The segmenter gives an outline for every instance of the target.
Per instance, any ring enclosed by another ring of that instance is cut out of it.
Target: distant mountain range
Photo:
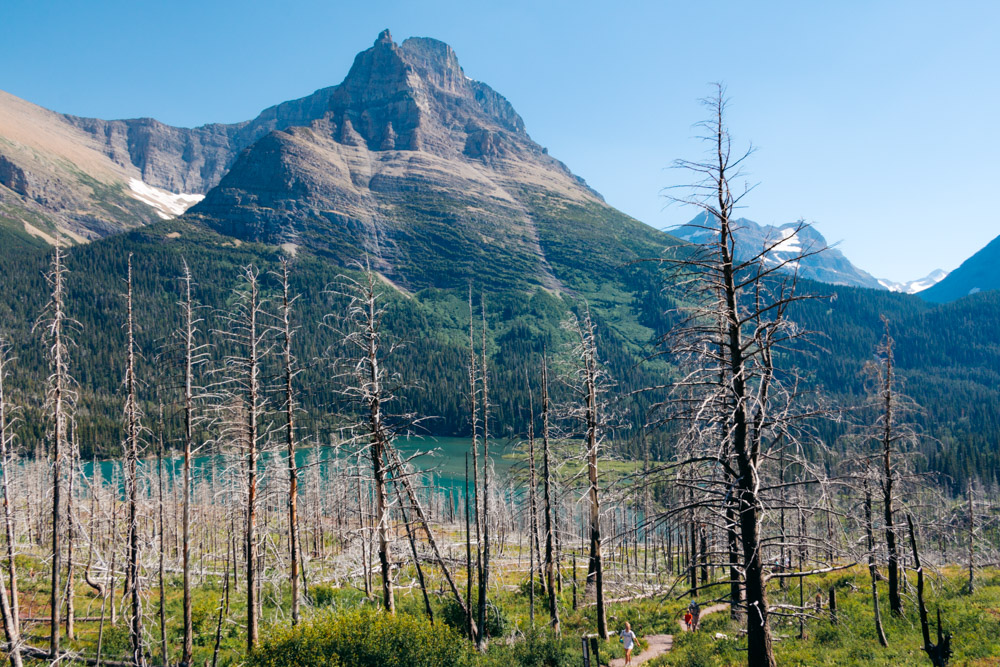
[[[796,270],[804,278],[839,285],[884,289],[883,285],[873,276],[853,265],[838,249],[829,247],[825,238],[812,226],[801,223],[790,223],[778,226],[760,224],[744,218],[734,221],[734,236],[737,261],[744,261],[767,251],[764,257],[765,264],[778,265],[802,253],[816,252],[800,261],[786,265],[789,271]],[[671,234],[691,242],[702,242],[712,234],[707,213],[702,213],[685,225],[669,230]]]
[[[57,237],[83,242],[192,211],[204,224],[242,239],[308,246],[340,259],[371,253],[388,275],[417,270],[428,249],[451,251],[448,259],[465,268],[452,273],[457,284],[477,272],[470,268],[485,255],[479,241],[487,237],[508,261],[512,280],[559,286],[540,247],[544,233],[533,221],[553,194],[597,216],[610,209],[598,194],[530,139],[516,110],[490,87],[466,76],[450,46],[433,39],[410,38],[397,46],[385,30],[370,49],[360,53],[344,82],[264,110],[252,121],[187,128],[172,127],[150,118],[107,121],[52,112],[0,91],[0,222],[52,243]],[[878,278],[852,264],[839,249],[831,248],[795,266],[803,277],[834,284],[918,294],[945,279],[941,270],[905,284]],[[771,244],[770,261],[779,262],[798,247],[825,248],[828,243],[813,226],[791,236],[797,224],[763,225],[741,218],[738,239],[743,258]],[[990,281],[990,263],[971,259],[972,265],[943,287],[923,295],[936,301],[956,298],[976,289],[994,289],[1000,277]],[[671,234],[691,242],[704,236],[697,217]],[[447,226],[457,243],[443,246],[428,238]]]
[[[949,274],[945,271],[940,269],[936,269],[923,278],[902,283],[892,281],[885,279],[879,279],[880,284],[890,291],[912,294],[921,293],[945,279]]]
[[[765,262],[774,266],[779,265],[802,253],[816,252],[798,262],[791,262],[783,269],[789,271],[796,270],[801,277],[829,284],[880,289],[911,294],[920,292],[942,280],[948,274],[938,269],[922,279],[901,283],[876,278],[849,261],[839,249],[830,246],[815,226],[796,222],[779,225],[762,225],[746,218],[735,220],[734,231],[737,259],[743,261],[765,252]],[[701,213],[688,223],[668,231],[679,238],[695,243],[705,241],[712,233],[706,213]]]

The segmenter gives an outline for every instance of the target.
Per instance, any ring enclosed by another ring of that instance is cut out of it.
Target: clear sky
[[[658,228],[683,223],[695,212],[665,205],[661,188],[686,180],[669,166],[676,157],[700,157],[693,124],[705,115],[697,103],[713,80],[725,82],[732,100],[730,124],[736,140],[758,146],[748,177],[760,187],[748,198],[745,216],[765,224],[806,218],[858,265],[879,277],[901,280],[919,278],[936,268],[952,269],[1000,233],[995,197],[1000,149],[1000,2],[765,2],[698,0],[687,2],[508,0],[502,2],[379,0],[346,3],[328,0],[155,2],[0,0],[0,89],[57,111],[106,118],[149,116],[183,126],[250,119],[263,108],[341,81],[357,53],[371,45],[379,31],[388,26],[397,42],[414,35],[435,37],[453,45],[467,74],[505,94],[522,116],[531,135],[620,209]]]

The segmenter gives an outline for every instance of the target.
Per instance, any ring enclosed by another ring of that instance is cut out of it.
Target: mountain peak
[[[400,44],[401,55],[407,62],[417,70],[422,77],[441,89],[455,93],[460,93],[463,88],[468,88],[470,80],[464,74],[454,50],[446,43],[432,38],[416,37],[410,37]]]
[[[507,152],[533,146],[524,129],[523,121],[506,99],[487,86],[466,76],[453,49],[445,43],[432,38],[412,37],[397,46],[388,30],[381,33],[372,47],[358,54],[347,76],[330,99],[329,118],[337,142],[353,145],[365,144],[370,150],[425,150],[444,155],[459,152],[474,158],[499,156]]]

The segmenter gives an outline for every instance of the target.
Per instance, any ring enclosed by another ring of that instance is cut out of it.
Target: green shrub
[[[660,658],[653,661],[650,665],[666,665],[690,667],[716,667],[722,665],[737,665],[746,663],[746,654],[736,639],[715,639],[713,634],[703,631],[695,632],[679,633],[674,635],[675,642],[673,649]]]
[[[335,599],[335,592],[332,586],[325,584],[319,584],[309,588],[309,596],[311,603],[317,607],[326,607],[332,605]]]
[[[210,646],[214,641],[214,637],[219,610],[217,601],[207,597],[195,596],[192,606],[192,624],[194,633],[193,644],[200,646]]]
[[[105,626],[102,639],[102,655],[106,658],[121,658],[129,655],[131,650],[131,644],[128,626],[124,625]]]
[[[509,645],[496,643],[490,645],[487,665],[499,667],[511,667],[515,665],[519,667],[576,667],[580,664],[581,652],[572,650],[580,639],[560,639],[549,629],[531,631],[525,635],[524,639]]]
[[[534,580],[535,595],[536,603],[544,600],[546,595],[544,583],[536,576]],[[526,599],[529,597],[531,586],[529,579],[524,579],[518,586],[519,593]]]
[[[379,610],[360,609],[320,617],[310,622],[278,632],[268,638],[249,657],[247,667],[335,667],[340,665],[355,667],[467,667],[473,663],[473,651],[467,641],[451,628],[432,627],[423,619],[404,614],[393,616]]]
[[[505,637],[511,629],[512,624],[505,611],[491,600],[487,600],[486,619],[487,637]],[[467,628],[465,615],[457,601],[453,599],[448,599],[443,606],[441,613],[441,618],[447,625],[456,630],[464,636]],[[477,613],[474,605],[473,614]]]

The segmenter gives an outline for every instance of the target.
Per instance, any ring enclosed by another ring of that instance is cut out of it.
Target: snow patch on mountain
[[[793,253],[797,254],[802,251],[802,247],[799,241],[797,228],[793,226],[786,226],[780,229],[783,239],[771,249],[770,253]]]
[[[880,284],[890,291],[911,294],[915,294],[931,287],[947,277],[948,272],[938,269],[920,279],[901,283],[883,279],[878,279]]]
[[[168,220],[181,215],[189,208],[204,199],[204,195],[200,194],[173,193],[147,184],[139,179],[132,178],[129,182],[129,195],[138,200],[154,208],[161,219]]]
[[[769,233],[762,244],[762,250],[769,248],[763,258],[764,261],[776,266],[782,264],[790,270],[798,269],[800,263],[794,259],[804,251],[798,235],[800,228],[796,223],[777,228],[781,235],[781,240],[776,242]]]

